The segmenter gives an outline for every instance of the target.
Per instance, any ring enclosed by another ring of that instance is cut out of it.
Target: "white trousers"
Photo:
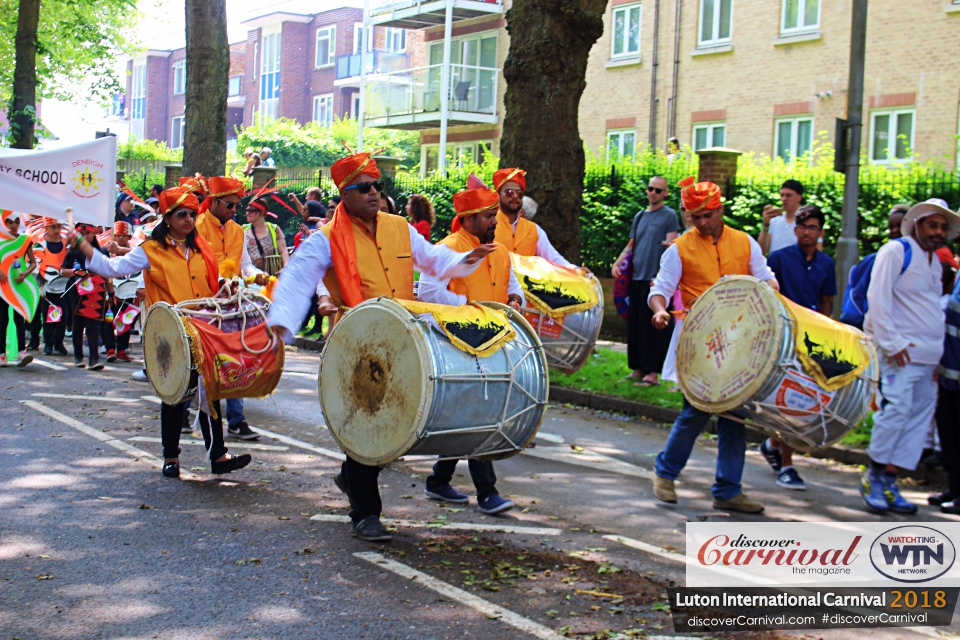
[[[936,406],[937,396],[937,384],[933,377],[938,365],[910,364],[901,368],[886,362],[886,358],[881,358],[880,379],[881,409],[875,413],[870,445],[867,452],[872,461],[883,464],[892,464],[904,469],[915,470],[919,462]]]

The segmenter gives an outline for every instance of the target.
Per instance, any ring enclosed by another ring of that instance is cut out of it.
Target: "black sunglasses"
[[[366,181],[343,188],[344,191],[348,190],[355,189],[362,194],[368,194],[372,188],[379,192],[383,191],[383,181]]]
[[[650,186],[648,186],[647,189],[648,192],[655,192],[656,194],[660,194],[664,192],[664,189],[659,188]]]
[[[238,207],[240,203],[239,202],[225,201],[218,198],[218,201],[224,204],[229,211],[232,211]]]
[[[176,211],[174,215],[179,219],[183,219],[187,217],[195,218],[197,214],[195,211],[186,209]]]

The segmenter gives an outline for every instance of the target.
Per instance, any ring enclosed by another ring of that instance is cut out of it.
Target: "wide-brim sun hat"
[[[947,220],[949,227],[947,237],[952,240],[960,235],[960,216],[949,209],[949,205],[943,200],[938,198],[932,198],[916,204],[911,207],[904,217],[901,224],[901,232],[904,237],[911,236],[914,230],[916,221],[935,214],[943,215]]]

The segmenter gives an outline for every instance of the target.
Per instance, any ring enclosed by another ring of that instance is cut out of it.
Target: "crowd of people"
[[[921,461],[933,462],[937,439],[950,485],[946,491],[929,496],[928,502],[946,513],[960,514],[960,290],[954,286],[954,275],[960,263],[946,243],[960,235],[960,218],[943,200],[933,199],[912,205],[898,204],[891,209],[888,220],[889,239],[876,255],[867,256],[851,273],[840,320],[864,330],[877,348],[880,359],[880,380],[868,454],[872,463],[860,481],[860,493],[868,511],[914,514],[918,507],[901,496],[896,477],[904,470],[915,470]],[[782,183],[779,206],[769,203],[759,214],[763,227],[757,239],[724,224],[720,188],[710,183],[681,182],[683,231],[676,213],[664,203],[670,189],[666,180],[658,176],[650,180],[647,189],[648,207],[634,217],[628,243],[612,267],[614,277],[630,276],[627,330],[629,377],[636,386],[657,386],[662,379],[677,382],[674,354],[683,313],[704,290],[725,275],[749,274],[766,281],[792,302],[827,316],[833,315],[838,289],[834,260],[823,250],[825,214],[816,204],[804,204],[804,186],[795,179]],[[718,420],[718,451],[714,507],[756,513],[764,506],[743,493],[741,482],[746,446],[744,424],[721,415]],[[665,448],[656,458],[655,495],[665,502],[677,502],[674,482],[690,456],[694,441],[710,417],[684,399],[684,409],[674,425]],[[771,435],[757,448],[776,474],[776,484],[789,490],[807,489],[794,464],[792,447]]]

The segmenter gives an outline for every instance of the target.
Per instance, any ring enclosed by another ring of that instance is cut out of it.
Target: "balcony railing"
[[[434,113],[438,121],[442,106],[441,83],[443,64],[429,66],[390,73],[370,75],[366,80],[366,96],[365,117],[372,119]],[[451,112],[496,115],[499,69],[469,65],[455,64],[449,66],[450,79],[448,101],[448,107]]]
[[[409,29],[416,29],[443,24],[445,18],[446,0],[386,0],[370,10],[370,19],[373,24]],[[503,12],[503,0],[454,0],[453,15],[454,22]]]
[[[406,70],[408,62],[408,57],[406,53],[398,53],[381,50],[372,50],[367,53],[367,63],[366,74],[387,73]],[[336,60],[336,80],[359,77],[361,66],[361,53],[354,54],[338,56]]]

